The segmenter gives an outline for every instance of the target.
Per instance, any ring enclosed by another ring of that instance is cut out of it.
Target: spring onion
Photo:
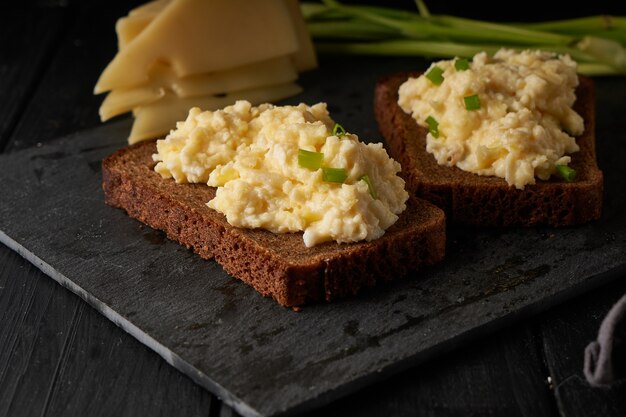
[[[576,175],[576,171],[572,168],[566,165],[556,165],[556,171],[558,176],[559,176],[567,182],[569,182],[573,181]]]
[[[459,58],[460,59],[456,59],[454,63],[455,69],[458,71],[464,71],[469,69],[469,62],[467,59],[463,59]]]
[[[442,84],[444,80],[443,73],[444,72],[441,68],[437,66],[433,66],[425,75],[426,78],[430,80],[433,84],[437,85],[437,86]]]
[[[464,101],[465,107],[468,110],[476,110],[480,109],[481,105],[478,95],[470,95],[472,96],[468,96],[464,97]]]
[[[346,135],[346,131],[343,127],[343,126],[338,123],[335,123],[332,132],[333,135],[338,137],[341,138],[341,137]]]
[[[435,118],[431,116],[426,117],[426,122],[428,125],[429,131],[431,135],[435,138],[439,138],[439,133],[438,126],[439,124]]]
[[[366,174],[362,176],[358,179],[363,181],[367,184],[369,192],[373,199],[378,199],[377,194],[372,182],[367,174]]]
[[[312,170],[316,170],[321,168],[322,162],[324,157],[323,153],[308,151],[303,149],[299,149],[298,154],[298,165],[304,168]]]
[[[323,176],[323,181],[327,182],[342,183],[346,181],[347,175],[345,168],[335,168],[325,167],[322,168]]]
[[[336,0],[322,0],[321,4],[303,1],[301,7],[318,53],[344,55],[420,56],[431,58],[459,58],[454,64],[462,66],[456,70],[463,70],[463,61],[482,51],[492,54],[500,48],[510,48],[520,51],[526,49],[538,49],[569,55],[578,62],[578,72],[590,75],[626,74],[626,16],[592,16],[548,22],[524,23],[499,23],[431,13],[423,0],[416,0],[417,10],[402,10],[385,6],[375,6],[355,3],[345,4]],[[433,74],[436,83],[443,80]]]

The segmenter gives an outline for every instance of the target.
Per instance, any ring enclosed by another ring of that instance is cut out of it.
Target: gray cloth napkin
[[[626,295],[624,295],[611,309],[601,324],[598,334],[597,340],[590,343],[585,349],[584,366],[584,373],[587,380],[593,387],[605,387],[612,384],[618,380],[626,378]]]

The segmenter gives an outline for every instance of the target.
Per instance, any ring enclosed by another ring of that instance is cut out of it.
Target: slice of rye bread
[[[214,258],[231,275],[249,284],[264,296],[271,296],[281,305],[293,307],[301,305],[308,301],[329,301],[355,294],[360,290],[405,274],[422,266],[436,263],[445,256],[445,216],[442,210],[425,201],[414,198],[409,201],[407,210],[401,214],[399,220],[380,238],[373,241],[344,244],[329,242],[306,248],[301,233],[275,234],[268,231],[232,227],[222,214],[207,207],[206,203],[215,196],[215,189],[204,184],[176,184],[173,179],[164,179],[153,170],[152,154],[156,152],[155,142],[143,142],[117,151],[103,161],[103,186],[106,203],[125,210],[129,215],[154,228],[164,231],[168,237],[192,249],[204,259]]]
[[[410,77],[418,77],[419,73],[405,72],[391,75],[380,80],[376,86],[374,98],[374,109],[379,128],[386,142],[389,154],[401,164],[403,171],[399,174],[405,179],[408,192],[432,202],[445,210],[449,222],[482,226],[531,226],[536,225],[565,226],[583,223],[600,218],[602,206],[603,175],[596,163],[595,140],[595,94],[592,79],[580,76],[580,84],[576,90],[577,98],[574,108],[584,119],[584,133],[576,138],[581,151],[572,154],[571,166],[577,173],[575,180],[569,183],[554,177],[547,181],[537,180],[536,184],[526,186],[522,191],[508,185],[504,179],[491,176],[480,176],[457,168],[438,165],[433,155],[426,151],[426,135],[429,130],[418,125],[410,114],[405,113],[397,103],[399,86]]]

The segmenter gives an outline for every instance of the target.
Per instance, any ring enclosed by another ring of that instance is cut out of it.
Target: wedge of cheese
[[[118,49],[122,49],[127,45],[146,28],[171,0],[156,0],[134,9],[130,11],[128,16],[120,18],[117,22],[116,27],[116,31],[118,39]],[[307,29],[306,24],[301,12],[298,0],[283,0],[286,6],[291,19],[299,47],[291,56],[295,66],[298,71],[306,71],[317,67],[317,59],[312,41]]]
[[[288,83],[297,80],[297,73],[289,57],[284,56],[244,66],[228,71],[223,71],[180,78],[176,76],[170,67],[161,64],[155,65],[150,73],[149,82],[132,88],[122,88],[113,90],[107,95],[100,108],[101,121],[105,121],[113,117],[130,111],[135,107],[151,103],[163,96],[165,91],[171,92],[182,98],[224,94],[228,92],[235,92],[249,89]]]
[[[133,9],[129,12],[129,16],[134,17],[132,16],[147,15],[155,15],[162,11],[172,0],[154,0],[139,6]]]
[[[146,15],[129,16],[119,19],[116,24],[116,31],[118,39],[118,49],[122,50],[134,39],[153,21],[156,14],[144,14]]]
[[[165,83],[170,89],[180,97],[191,97],[196,95],[219,94],[238,91],[263,86],[270,86],[295,81],[298,75],[288,56],[283,56],[235,68],[231,70],[178,78],[170,73]]]
[[[283,0],[291,17],[291,21],[293,24],[299,48],[291,57],[298,72],[302,72],[314,69],[318,65],[313,43],[308,31],[305,21],[300,9],[299,0]]]
[[[130,11],[128,16],[120,18],[116,23],[116,32],[118,40],[118,49],[120,50],[124,48],[144,30],[165,7],[169,4],[171,0],[156,0],[138,7]]]
[[[298,50],[298,44],[291,18],[283,0],[173,0],[129,43],[118,53],[101,74],[95,88],[96,94],[116,88],[128,88],[148,81],[148,70],[156,61],[167,62],[179,77],[229,69],[279,56],[291,54]]]
[[[154,0],[130,11],[128,15],[119,19],[116,25],[118,40],[118,53],[102,73],[94,89],[95,93],[109,92],[99,109],[102,122],[131,110],[136,119],[129,141],[134,142],[163,135],[175,126],[175,122],[185,118],[189,108],[196,106],[208,110],[224,107],[238,99],[247,99],[255,104],[282,99],[302,91],[294,83],[299,72],[317,67],[315,52],[297,0]]]
[[[108,120],[114,117],[131,111],[136,107],[146,105],[165,97],[165,88],[142,86],[137,88],[125,89],[119,89],[109,92],[100,107],[99,112],[100,117],[103,122]]]

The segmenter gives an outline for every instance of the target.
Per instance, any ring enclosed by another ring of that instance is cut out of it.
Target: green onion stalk
[[[416,0],[417,11],[395,9],[390,7],[353,4],[348,5],[336,0],[322,0],[322,3],[302,2],[301,7],[310,33],[320,54],[349,55],[414,56],[432,58],[458,58],[467,59],[482,51],[492,54],[502,47],[516,50],[539,49],[560,54],[568,54],[577,61],[579,72],[588,75],[626,75],[626,16],[591,16],[573,19],[532,23],[499,23],[431,13],[423,0]]]

